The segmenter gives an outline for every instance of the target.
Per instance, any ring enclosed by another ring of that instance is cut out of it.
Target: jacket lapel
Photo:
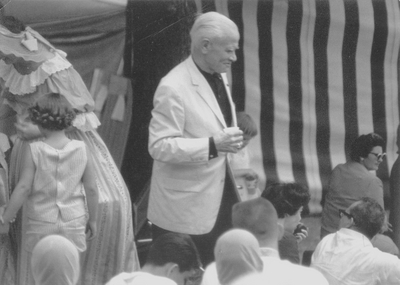
[[[200,97],[204,100],[213,112],[220,122],[225,129],[227,126],[224,118],[214,94],[212,90],[207,81],[198,69],[193,60],[190,56],[187,61],[187,67],[192,79],[192,83]],[[230,103],[231,101],[230,95],[228,95]]]

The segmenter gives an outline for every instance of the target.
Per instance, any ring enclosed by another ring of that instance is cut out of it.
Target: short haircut
[[[238,28],[234,22],[227,17],[219,13],[215,12],[206,12],[208,13],[201,14],[197,17],[192,27],[190,32],[191,42],[191,49],[193,53],[194,47],[199,47],[204,39],[208,39],[211,41],[215,39],[219,39],[225,36],[227,32],[235,32],[239,34]]]
[[[370,133],[368,134],[359,136],[356,140],[352,143],[350,151],[350,156],[351,160],[358,162],[360,162],[360,158],[366,158],[375,146],[381,146],[383,149],[385,145],[383,138],[379,135],[375,133]]]
[[[232,221],[233,227],[247,230],[253,234],[258,239],[271,239],[269,240],[277,239],[279,234],[278,231],[278,224],[277,226],[278,218],[277,213],[272,203],[265,199],[260,197],[261,198],[252,199],[247,201],[239,202],[234,205],[232,209]]]
[[[30,118],[33,123],[45,129],[50,130],[63,130],[71,126],[72,122],[75,118],[76,114],[71,105],[64,96],[57,93],[50,93],[42,96],[36,101],[34,105],[28,109]]]
[[[174,263],[178,265],[181,272],[189,271],[193,269],[197,269],[201,267],[201,263],[197,249],[195,245],[190,236],[186,234],[174,233],[165,233],[167,234],[160,235],[153,243],[150,248],[147,256],[146,263],[157,266],[162,266],[168,263]]]
[[[371,239],[380,231],[384,223],[385,217],[385,212],[383,208],[377,201],[373,199],[368,197],[364,197],[358,202],[352,203],[356,205],[350,207],[349,211],[353,218],[355,226],[364,234]]]
[[[275,183],[268,186],[265,191],[262,192],[262,197],[270,201],[275,208],[277,212],[279,218],[283,218],[287,215],[292,216],[302,207],[304,207],[309,203],[310,199],[310,194],[308,189],[297,183]]]
[[[250,115],[244,112],[237,112],[237,123],[239,128],[243,131],[244,135],[248,135],[252,137],[255,137],[258,133],[257,126],[253,119],[252,119]]]

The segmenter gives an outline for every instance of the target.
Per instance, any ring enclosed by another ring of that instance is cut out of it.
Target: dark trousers
[[[205,267],[214,260],[214,249],[216,241],[220,235],[232,227],[231,217],[232,211],[232,207],[238,200],[238,199],[232,177],[228,170],[227,172],[224,187],[222,199],[220,209],[217,218],[216,222],[213,228],[210,233],[199,235],[190,235],[196,246],[199,252],[200,257],[204,268]],[[172,232],[165,229],[161,228],[154,224],[152,226],[152,236],[153,240],[165,233]]]

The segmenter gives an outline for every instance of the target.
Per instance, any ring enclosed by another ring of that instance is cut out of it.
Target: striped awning
[[[397,157],[396,133],[399,122],[398,81],[398,59],[400,39],[399,0],[251,0],[233,1],[223,0],[207,1],[195,0],[199,12],[216,11],[229,16],[239,27],[242,38],[237,61],[232,69],[232,91],[238,110],[244,110],[255,119],[260,129],[259,136],[254,139],[249,146],[252,153],[252,166],[263,179],[262,186],[272,181],[295,181],[308,186],[312,194],[310,212],[319,213],[323,190],[327,185],[331,171],[337,164],[345,162],[349,147],[352,141],[361,134],[376,132],[385,138],[387,157],[377,173],[385,183],[388,179],[391,167]]]

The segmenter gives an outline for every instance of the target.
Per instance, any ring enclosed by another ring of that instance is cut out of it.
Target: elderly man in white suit
[[[234,106],[225,74],[236,59],[236,53],[240,36],[237,26],[228,18],[216,12],[210,12],[201,15],[197,18],[191,30],[191,56],[170,71],[161,81],[155,93],[152,117],[149,128],[149,152],[154,160],[152,173],[148,213],[148,218],[153,224],[153,238],[168,231],[190,234],[199,250],[204,265],[212,261],[214,244],[219,235],[230,227],[230,217],[231,207],[237,200],[235,189],[227,159],[227,152],[236,153],[243,145],[242,131],[231,127],[235,125],[236,118]]]

